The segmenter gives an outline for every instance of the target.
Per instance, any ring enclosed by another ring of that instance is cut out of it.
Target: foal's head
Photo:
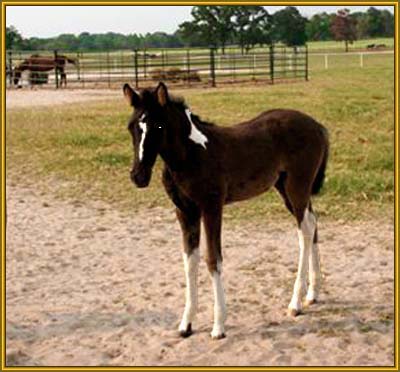
[[[167,89],[163,83],[160,83],[156,89],[152,90],[147,89],[138,94],[127,84],[124,85],[123,90],[125,97],[130,105],[134,108],[133,114],[129,120],[128,128],[131,134],[134,150],[134,158],[133,167],[131,171],[131,180],[135,183],[137,187],[146,187],[150,182],[152,171],[156,158],[165,139],[166,133],[166,107],[169,100]]]

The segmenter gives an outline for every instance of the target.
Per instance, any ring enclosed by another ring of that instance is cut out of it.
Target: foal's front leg
[[[314,236],[316,224],[315,215],[306,208],[305,210],[297,211],[296,216],[299,224],[298,233],[300,250],[299,255],[299,259],[297,275],[294,287],[292,298],[288,308],[288,315],[295,316],[301,313],[302,309],[302,297],[306,294],[307,288],[307,277],[309,262]],[[312,269],[316,269],[313,266]]]
[[[224,291],[221,275],[222,275],[221,233],[222,215],[222,206],[217,203],[203,211],[203,219],[207,242],[207,258],[206,258],[208,269],[211,275],[213,285],[214,297],[214,322],[211,337],[214,339],[220,339],[225,337],[224,323],[226,319],[226,307]]]
[[[192,323],[195,317],[197,311],[198,299],[197,294],[198,290],[197,285],[197,280],[198,266],[200,258],[199,250],[200,228],[200,212],[196,209],[191,208],[191,210],[183,211],[177,208],[176,213],[182,229],[184,248],[183,257],[186,281],[186,303],[185,308],[181,322],[179,326],[179,332],[182,337],[189,337],[192,333]]]

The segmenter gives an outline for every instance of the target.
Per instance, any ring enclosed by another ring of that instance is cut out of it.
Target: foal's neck
[[[187,113],[186,112],[182,113],[181,110],[175,111],[171,115],[171,120],[168,122],[166,130],[167,130],[166,139],[161,149],[160,154],[169,169],[173,171],[182,171],[193,167],[193,163],[196,152],[193,146],[200,146],[191,139],[190,139],[192,128],[186,117]],[[196,125],[196,129],[199,130],[198,123]]]

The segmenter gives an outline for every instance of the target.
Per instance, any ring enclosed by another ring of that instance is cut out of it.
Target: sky
[[[175,31],[180,23],[190,20],[192,6],[13,6],[7,5],[6,10],[6,26],[14,25],[24,38],[33,37],[53,37],[65,33],[79,34],[83,32],[98,33],[115,32],[125,34],[161,31],[171,33]],[[303,16],[309,17],[316,13],[324,11],[331,13],[336,11],[344,6],[296,6]],[[365,11],[370,6],[346,6],[350,11]],[[264,6],[270,14],[286,6]],[[379,9],[387,9],[393,13],[393,6],[374,6]]]

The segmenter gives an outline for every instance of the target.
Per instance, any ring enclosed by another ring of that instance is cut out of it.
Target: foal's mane
[[[178,109],[182,111],[184,111],[189,108],[185,101],[183,97],[179,96],[170,96],[170,102]],[[195,124],[206,126],[215,126],[215,124],[213,123],[203,121],[199,116],[191,112],[191,117]]]
[[[183,112],[185,112],[185,110],[189,108],[185,101],[183,97],[179,96],[169,95],[169,103],[173,105],[174,107]],[[144,100],[148,100],[148,102],[154,102],[154,95],[155,89],[147,88],[146,88],[141,91],[141,95]],[[203,121],[199,116],[193,113],[191,113],[191,117],[194,123],[201,126],[215,126],[215,124],[208,122]]]

